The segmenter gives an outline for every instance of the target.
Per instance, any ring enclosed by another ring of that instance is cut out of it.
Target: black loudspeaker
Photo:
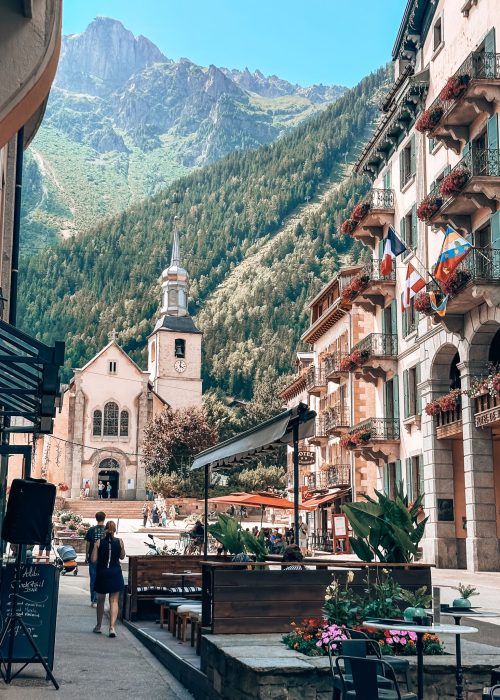
[[[56,488],[54,484],[47,483],[45,479],[14,479],[12,482],[2,530],[2,539],[13,544],[30,544],[49,545],[51,540],[51,524],[56,495]]]

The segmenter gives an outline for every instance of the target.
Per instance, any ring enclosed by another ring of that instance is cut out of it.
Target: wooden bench
[[[188,571],[199,574],[199,576],[186,578],[184,588],[186,597],[200,597],[202,576],[201,565],[202,557],[198,555],[169,555],[161,556],[131,555],[128,561],[128,579],[125,606],[125,618],[129,620],[137,619],[140,609],[140,604],[144,602],[153,602],[155,597],[181,594],[182,577],[167,574],[180,574]],[[217,560],[217,557],[210,557],[209,561]]]
[[[252,565],[250,569],[245,565],[210,563],[203,564],[202,626],[216,634],[238,634],[281,633],[290,631],[290,623],[310,617],[321,617],[326,587],[334,576],[341,586],[346,585],[348,567],[332,569],[332,561],[320,561],[317,569],[295,570],[264,569],[260,566]],[[406,565],[394,567],[385,564],[385,568],[391,569],[393,577],[403,588],[414,590],[424,585],[431,593],[431,567],[426,565]],[[354,572],[354,579],[350,586],[359,593],[365,592],[367,576],[374,582],[378,567],[361,565],[357,562],[350,562],[350,567]]]

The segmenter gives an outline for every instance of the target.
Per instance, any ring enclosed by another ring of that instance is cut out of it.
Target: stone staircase
[[[93,521],[96,512],[102,509],[106,514],[106,519],[129,519],[142,520],[142,512],[143,502],[139,501],[134,501],[99,499],[65,499],[63,506],[64,510],[69,510],[81,516],[86,520]]]

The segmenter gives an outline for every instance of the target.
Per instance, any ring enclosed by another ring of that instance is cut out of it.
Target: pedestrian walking
[[[153,526],[159,524],[159,510],[157,505],[156,504],[153,506],[152,513],[152,520]]]
[[[118,614],[119,593],[124,589],[124,581],[120,563],[125,557],[125,548],[122,540],[116,537],[116,525],[114,521],[107,521],[104,538],[96,542],[92,554],[92,559],[97,566],[95,589],[98,595],[97,600],[97,623],[93,630],[94,633],[101,634],[101,629],[106,595],[109,595],[110,620],[109,631],[109,637],[116,637],[115,626]]]
[[[307,549],[307,545],[308,529],[307,525],[303,520],[302,516],[299,516],[298,542],[300,549],[303,554]]]
[[[101,479],[100,481],[99,479],[98,486],[98,498],[101,499],[103,498],[104,494],[104,484]]]
[[[169,511],[169,516],[167,525],[168,524],[172,524],[175,528],[176,524],[177,507],[174,504],[170,506]]]
[[[144,503],[142,511],[143,519],[143,527],[146,528],[150,515],[150,508],[148,503]]]
[[[161,523],[162,527],[166,527],[167,525],[167,515],[166,508],[164,507],[161,512]]]
[[[92,608],[97,602],[97,594],[95,593],[96,565],[92,560],[92,553],[96,542],[100,541],[105,534],[105,526],[104,524],[106,516],[104,512],[98,511],[95,515],[97,525],[90,527],[85,536],[86,546],[86,562],[89,566],[90,591],[91,603]]]
[[[110,482],[108,481],[106,486],[106,490],[107,498],[110,499],[111,499],[111,495],[112,487]]]
[[[90,494],[90,484],[88,480],[85,481],[84,490],[84,496],[85,498],[89,498]]]

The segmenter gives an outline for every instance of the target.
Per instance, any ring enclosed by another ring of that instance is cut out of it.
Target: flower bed
[[[340,232],[345,235],[350,235],[353,233],[357,226],[357,221],[351,218],[344,220],[340,227]]]
[[[447,81],[440,93],[440,98],[445,101],[454,100],[460,98],[467,88],[470,81],[470,76],[467,74],[456,76],[451,76]]]
[[[459,167],[451,172],[444,178],[439,187],[440,193],[445,197],[447,197],[458,194],[463,188],[470,178],[470,173],[465,167]]]
[[[428,403],[425,408],[426,414],[430,416],[434,416],[440,413],[455,410],[460,406],[460,398],[463,393],[461,389],[454,389],[447,394]]]
[[[353,301],[358,295],[361,292],[366,288],[370,280],[370,276],[367,274],[363,274],[359,273],[353,277],[350,283],[347,284],[342,290],[341,295],[341,299],[344,303]]]
[[[283,636],[283,642],[289,648],[309,656],[325,656],[328,652],[328,645],[330,645],[332,650],[337,650],[338,646],[337,642],[348,639],[343,628],[336,625],[327,623],[324,619],[318,618],[310,618],[302,621],[303,622],[299,625],[294,622],[291,623],[292,628],[291,632]]]
[[[422,221],[426,222],[430,220],[439,210],[443,204],[443,200],[441,196],[436,195],[430,196],[425,197],[419,205],[416,212],[418,218]]]
[[[415,125],[416,130],[422,133],[427,133],[432,131],[439,123],[444,113],[443,107],[439,106],[435,106],[423,111]]]

